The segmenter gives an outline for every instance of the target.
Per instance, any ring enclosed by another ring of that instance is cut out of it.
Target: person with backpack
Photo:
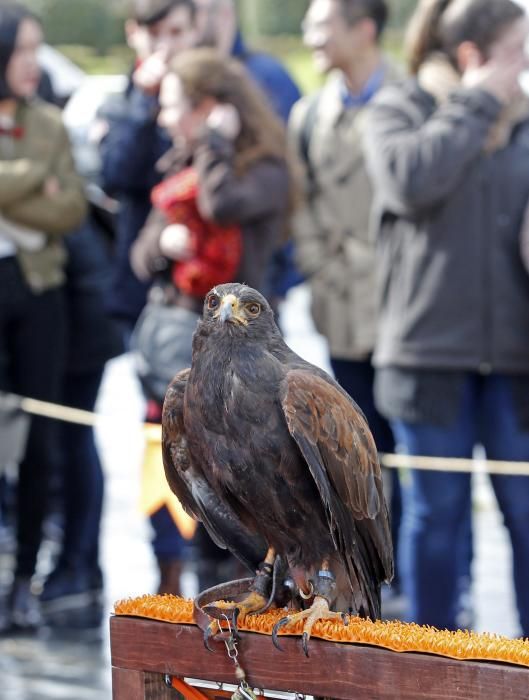
[[[337,380],[364,411],[380,452],[393,452],[394,444],[390,426],[374,407],[372,355],[376,334],[375,249],[368,233],[372,193],[362,154],[362,131],[366,106],[382,86],[395,79],[398,73],[382,53],[379,42],[389,13],[384,0],[312,0],[303,22],[304,43],[312,50],[315,65],[319,72],[331,75],[319,91],[300,100],[293,109],[289,123],[291,141],[303,166],[306,202],[295,217],[293,229],[298,267],[309,283],[312,297],[312,315],[317,329],[328,341],[331,366]],[[397,472],[391,472],[392,495],[391,501],[395,546],[400,512],[400,492]]]

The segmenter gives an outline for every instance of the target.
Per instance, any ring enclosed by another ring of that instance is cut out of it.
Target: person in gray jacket
[[[483,445],[490,459],[529,461],[529,280],[521,260],[519,238],[524,213],[529,197],[529,107],[519,88],[519,75],[529,65],[524,49],[529,31],[529,20],[520,5],[510,0],[421,0],[411,23],[408,46],[413,79],[381,91],[374,101],[366,124],[365,149],[376,192],[374,220],[378,235],[380,272],[380,321],[375,353],[377,406],[390,419],[398,441],[409,454],[469,458],[477,442]],[[456,555],[460,526],[470,505],[470,474],[413,470],[405,504],[401,555],[408,565],[401,569],[410,603],[410,619],[448,629],[456,627]],[[513,574],[522,633],[529,637],[529,536],[529,477],[495,476],[491,479],[513,546]]]

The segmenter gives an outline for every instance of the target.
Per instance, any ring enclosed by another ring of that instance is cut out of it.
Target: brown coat
[[[81,178],[76,174],[67,133],[62,123],[61,113],[57,108],[39,101],[28,104],[21,104],[16,114],[16,124],[23,129],[22,139],[3,139],[0,151],[0,214],[7,219],[23,227],[42,232],[47,235],[45,247],[33,251],[18,249],[17,256],[27,282],[34,292],[39,292],[62,284],[64,277],[65,252],[60,239],[79,225],[86,214],[86,205]],[[44,193],[45,181],[53,175],[58,181],[61,189],[50,197]]]
[[[301,272],[308,278],[312,295],[312,314],[317,330],[327,338],[331,356],[340,359],[366,359],[374,348],[376,323],[375,264],[374,244],[369,235],[372,191],[364,163],[362,148],[362,131],[365,109],[344,108],[341,94],[341,79],[331,78],[322,89],[319,95],[307,153],[314,181],[312,185],[306,177],[307,203],[294,218],[293,232],[296,244],[297,262]],[[302,133],[307,112],[314,97],[301,99],[294,107],[289,124],[291,140],[303,163]],[[392,70],[387,68],[387,81],[393,78]]]
[[[236,174],[234,166],[234,145],[215,132],[211,132],[205,142],[195,153],[194,164],[198,171],[200,183],[198,203],[200,212],[203,217],[222,225],[238,224],[241,228],[243,237],[243,251],[241,265],[234,281],[244,283],[262,292],[269,292],[265,288],[265,278],[273,252],[278,246],[285,229],[289,194],[289,180],[286,162],[269,158],[258,159],[241,175]]]

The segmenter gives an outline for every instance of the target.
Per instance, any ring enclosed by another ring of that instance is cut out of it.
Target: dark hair
[[[515,21],[524,15],[524,9],[513,0],[421,0],[409,24],[406,43],[409,68],[412,74],[416,74],[423,63],[432,53],[439,52],[444,53],[455,65],[455,56],[458,45],[466,41],[473,42],[485,56],[493,42]]]
[[[7,83],[6,74],[7,68],[15,48],[19,27],[22,21],[26,19],[30,19],[39,22],[36,16],[28,9],[19,3],[13,2],[2,2],[0,5],[0,100],[2,100],[14,97]]]
[[[385,27],[389,14],[387,5],[385,0],[339,0],[342,15],[349,26],[361,19],[366,18],[372,19],[376,27],[377,39],[381,35]]]
[[[148,26],[154,24],[163,19],[176,8],[181,7],[187,8],[192,18],[194,18],[196,13],[196,7],[193,0],[133,0],[131,16],[140,24]]]

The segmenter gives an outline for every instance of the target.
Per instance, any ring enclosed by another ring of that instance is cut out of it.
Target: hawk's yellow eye
[[[207,302],[208,309],[213,310],[217,308],[218,308],[220,302],[218,297],[214,295],[208,297]]]
[[[259,315],[261,308],[259,304],[254,302],[253,302],[246,305],[246,308],[250,315],[255,316]]]

